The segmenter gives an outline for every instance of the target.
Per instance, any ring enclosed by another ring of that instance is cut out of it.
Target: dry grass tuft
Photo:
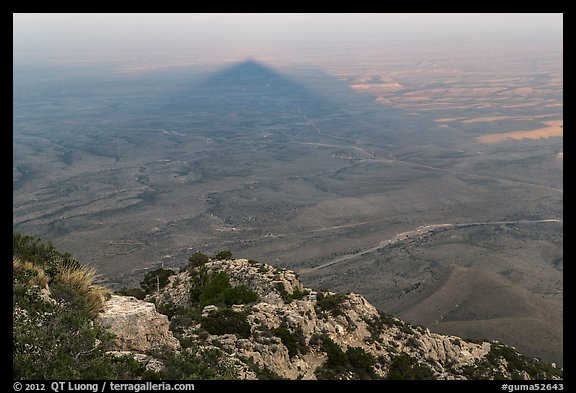
[[[49,282],[49,278],[45,272],[42,267],[37,266],[32,263],[27,261],[23,261],[17,257],[13,257],[13,271],[31,271],[33,274],[30,279],[30,285],[36,285],[41,288],[46,288]]]
[[[86,300],[89,315],[92,317],[96,317],[98,313],[102,310],[104,302],[111,296],[110,291],[103,287],[92,284],[97,276],[96,269],[88,266],[81,265],[79,266],[70,266],[62,267],[55,279],[60,282],[69,287]]]

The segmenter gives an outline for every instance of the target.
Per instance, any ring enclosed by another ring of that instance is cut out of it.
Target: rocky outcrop
[[[266,264],[262,264],[244,259],[238,259],[233,261],[215,261],[211,262],[206,265],[209,273],[213,273],[222,271],[228,274],[233,285],[245,285],[256,292],[261,300],[266,303],[279,305],[283,304],[283,294],[291,294],[295,291],[304,289],[295,272],[286,269],[278,268]]]
[[[172,349],[180,348],[179,342],[172,334],[169,329],[169,322],[166,316],[157,312],[154,303],[142,301],[130,296],[120,296],[114,295],[104,304],[104,311],[95,319],[95,323],[105,326],[116,336],[112,350],[119,351],[129,351],[139,353],[145,353],[165,346]]]
[[[304,288],[294,272],[243,259],[211,261],[199,268],[189,269],[171,278],[169,283],[154,299],[159,304],[171,303],[183,308],[194,307],[188,295],[194,275],[202,269],[208,276],[225,271],[232,286],[244,285],[258,294],[258,303],[230,305],[229,309],[243,316],[250,327],[250,336],[242,337],[232,332],[221,334],[209,334],[203,326],[203,322],[209,315],[219,312],[223,306],[207,305],[200,311],[201,319],[183,328],[183,337],[208,347],[218,347],[230,356],[269,370],[281,377],[291,379],[315,379],[318,368],[327,365],[328,354],[320,341],[329,339],[344,352],[351,348],[356,351],[360,350],[377,360],[372,367],[373,377],[386,378],[398,357],[404,355],[412,365],[427,368],[437,379],[465,379],[483,372],[493,344],[489,342],[469,342],[458,337],[435,334],[422,327],[413,326],[389,315],[381,313],[361,296],[353,293],[344,295],[327,292],[319,292]],[[499,377],[524,376],[528,374],[500,366],[507,361],[491,356],[490,361],[497,362]]]
[[[513,349],[494,342],[471,342],[458,337],[436,334],[420,326],[414,326],[379,311],[358,294],[338,294],[304,288],[295,272],[244,259],[210,261],[194,268],[190,267],[170,277],[166,286],[146,299],[155,302],[159,309],[168,310],[178,324],[172,324],[177,338],[186,344],[186,350],[217,350],[222,352],[222,362],[233,365],[241,379],[255,379],[262,375],[293,379],[337,378],[342,379],[365,378],[386,378],[392,375],[447,379],[494,378],[556,378],[562,373],[553,366],[542,366],[537,360],[522,357]],[[145,353],[159,346],[178,348],[178,341],[168,329],[168,319],[156,311],[153,303],[113,295],[97,322],[109,326],[117,338],[117,350]],[[199,301],[207,297],[198,297],[212,277],[221,272],[226,273],[228,289],[243,286],[257,293],[257,300],[248,304],[226,303],[213,304]]]
[[[204,266],[209,274],[219,272],[225,272],[230,278],[231,285],[245,285],[256,293],[263,302],[280,305],[284,303],[283,298],[288,294],[303,290],[303,286],[295,272],[265,264],[259,263],[245,259],[211,261]],[[163,288],[160,293],[149,296],[146,300],[153,300],[158,304],[170,303],[182,307],[187,307],[191,305],[189,301],[190,281],[191,276],[188,270],[169,277],[169,284]]]

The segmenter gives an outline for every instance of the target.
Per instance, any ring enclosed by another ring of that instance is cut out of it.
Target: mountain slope
[[[14,379],[496,379],[561,379],[564,371],[550,364],[518,354],[515,349],[496,342],[473,342],[454,336],[435,334],[420,326],[414,326],[379,311],[358,294],[342,294],[304,288],[295,272],[246,259],[232,260],[230,252],[221,252],[213,260],[199,252],[189,259],[189,264],[178,273],[163,268],[147,273],[140,288],[120,292],[138,296],[112,295],[94,283],[95,271],[80,264],[67,253],[62,254],[49,244],[44,246],[32,238],[15,234],[14,239],[13,286],[13,357]]]
[[[230,362],[235,362],[244,372],[245,377],[258,378],[269,374],[288,379],[451,379],[518,378],[529,379],[558,377],[562,372],[549,365],[521,356],[513,349],[497,342],[471,342],[458,337],[435,334],[420,326],[414,326],[379,311],[358,294],[341,294],[304,288],[295,272],[244,259],[231,260],[211,260],[207,263],[188,267],[168,278],[164,287],[153,291],[146,299],[155,302],[159,311],[169,314],[171,329],[183,345],[207,349],[219,348]],[[256,300],[244,302],[241,294],[252,293],[258,296]],[[236,297],[227,293],[236,292]]]

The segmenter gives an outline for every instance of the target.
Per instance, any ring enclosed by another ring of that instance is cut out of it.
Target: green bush
[[[205,266],[201,266],[200,268],[194,269],[191,272],[189,297],[192,304],[197,304],[200,300],[200,296],[204,287],[206,286],[210,279],[207,270]]]
[[[349,347],[345,353],[332,339],[325,335],[322,338],[322,348],[327,354],[328,358],[324,365],[323,365],[316,370],[315,374],[318,379],[373,379],[377,377],[374,371],[373,367],[376,361],[373,355],[366,352],[362,348],[356,347]]]
[[[375,316],[372,318],[364,318],[365,323],[366,321],[368,331],[371,333],[371,338],[375,341],[382,342],[381,334],[385,327],[390,327],[397,326],[402,328],[403,324],[402,322],[398,320],[393,316],[389,314],[379,311],[377,316]]]
[[[284,345],[287,347],[289,356],[291,358],[299,353],[299,349],[298,338],[291,332],[286,328],[282,326],[272,330],[275,336],[279,337]]]
[[[127,296],[132,296],[140,300],[143,300],[146,295],[146,294],[142,288],[127,288],[125,287],[118,291],[119,296],[120,295]]]
[[[338,344],[337,344],[331,339],[326,335],[322,338],[322,348],[326,353],[328,357],[327,361],[327,365],[328,365],[334,368],[347,365],[347,357]]]
[[[210,277],[207,283],[200,289],[199,304],[200,308],[204,307],[211,304],[225,304],[225,291],[232,289],[229,280],[229,276],[224,272],[218,272]]]
[[[229,260],[233,259],[233,255],[231,251],[225,250],[226,251],[221,251],[216,254],[214,258],[217,260]]]
[[[258,297],[256,293],[243,284],[235,287],[231,286],[229,276],[224,272],[219,272],[211,276],[199,280],[204,283],[193,286],[194,293],[198,300],[200,309],[210,304],[219,305],[226,305],[230,306],[234,304],[245,304],[257,301]]]
[[[205,264],[209,261],[209,257],[201,252],[197,252],[188,258],[189,266],[192,267],[196,267],[201,266]]]
[[[432,369],[427,365],[419,364],[417,360],[409,355],[405,354],[399,354],[394,357],[390,366],[387,379],[394,380],[431,380],[436,379]]]
[[[142,288],[146,294],[151,294],[157,291],[158,287],[161,289],[165,287],[169,282],[169,277],[175,274],[173,271],[169,269],[159,268],[155,270],[147,273],[144,277],[141,283]]]
[[[225,304],[229,305],[240,304],[246,304],[258,301],[258,296],[255,291],[250,290],[247,286],[242,284],[238,286],[227,289],[224,294],[224,300]]]
[[[195,308],[191,308],[175,307],[173,310],[173,315],[170,319],[170,323],[169,327],[172,332],[176,335],[182,335],[186,328],[194,324],[200,320],[201,314],[199,310]]]
[[[167,316],[169,320],[173,320],[171,319],[176,315],[183,313],[187,308],[180,306],[178,306],[171,301],[167,301],[167,302],[156,303],[156,311]]]
[[[298,350],[301,354],[307,354],[309,351],[309,346],[306,340],[306,337],[302,328],[299,326],[293,333],[293,334],[297,340]]]
[[[307,290],[303,290],[303,291],[298,290],[294,290],[292,294],[289,296],[294,300],[300,300],[309,295],[311,293]]]
[[[135,361],[125,358],[116,358],[106,353],[110,346],[112,337],[104,328],[93,325],[92,319],[101,307],[108,291],[92,284],[95,274],[94,270],[77,262],[69,253],[60,253],[51,243],[43,244],[38,238],[14,233],[13,238],[14,255],[13,260],[13,379],[111,379],[116,378],[133,379],[141,375],[142,369]],[[49,286],[50,296],[53,301],[48,301],[40,295],[40,289]]]
[[[305,296],[309,295],[309,291],[305,290],[304,291],[296,290],[295,290],[291,293],[289,293],[281,282],[277,282],[275,287],[278,290],[283,301],[287,304],[291,303],[294,300],[300,300],[304,298]]]
[[[249,338],[251,333],[250,325],[247,320],[245,314],[235,312],[229,309],[222,309],[211,313],[207,316],[201,318],[201,326],[212,335],[235,334],[241,338]]]
[[[339,371],[329,367],[325,364],[315,369],[315,375],[318,380],[339,380],[343,378]]]
[[[346,354],[348,361],[356,373],[364,373],[366,376],[370,376],[374,374],[373,369],[374,364],[375,365],[376,361],[373,355],[367,352],[363,349],[359,347],[349,347],[346,352]]]
[[[164,369],[158,372],[146,371],[143,376],[143,379],[152,380],[221,380],[238,379],[237,371],[231,366],[222,361],[223,355],[222,351],[216,348],[202,350],[192,347],[193,350],[187,351],[176,352],[169,350],[156,351],[153,356],[161,361],[164,365]]]
[[[345,298],[345,295],[341,294],[327,294],[323,292],[319,292],[317,295],[317,300],[315,308],[317,313],[321,313],[323,311],[330,312],[333,316],[344,315],[340,307],[342,302]]]
[[[82,265],[67,252],[63,253],[57,250],[51,242],[43,243],[41,239],[35,236],[27,235],[23,235],[17,232],[13,232],[13,256],[17,257],[24,261],[27,261],[41,267],[50,277],[54,277],[59,273],[61,268],[78,268]]]

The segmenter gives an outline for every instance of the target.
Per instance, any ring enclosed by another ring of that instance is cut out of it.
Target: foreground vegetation
[[[159,351],[153,355],[165,365],[162,371],[148,370],[131,356],[114,356],[108,352],[114,338],[105,328],[93,324],[93,319],[101,309],[105,300],[111,294],[104,288],[94,284],[96,274],[94,269],[80,264],[69,253],[61,253],[50,243],[42,243],[39,238],[13,233],[13,379],[156,379],[235,379],[235,371],[228,366],[220,364],[221,353],[217,351],[193,351],[181,352]],[[145,279],[143,286],[149,284]]]
[[[143,373],[143,368],[131,357],[116,357],[106,353],[108,346],[113,338],[105,329],[92,325],[92,319],[100,310],[108,293],[104,288],[94,285],[95,271],[80,264],[67,253],[60,253],[50,243],[44,244],[36,238],[15,233],[13,240],[13,379],[108,379],[112,378],[127,379],[133,378]]]

